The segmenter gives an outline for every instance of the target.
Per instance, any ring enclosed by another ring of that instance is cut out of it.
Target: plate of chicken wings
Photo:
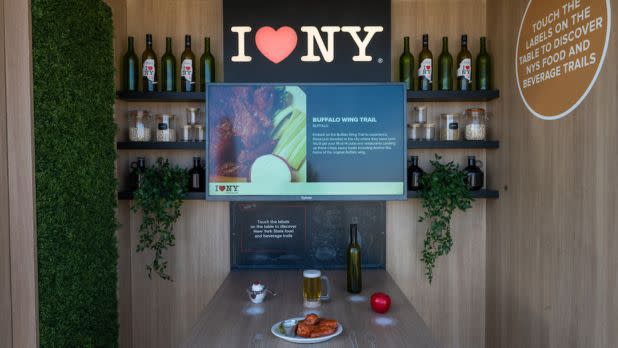
[[[343,326],[335,320],[322,318],[315,314],[309,314],[304,317],[293,318],[281,321],[276,323],[272,326],[271,331],[274,335],[289,342],[296,343],[320,343],[331,339],[339,335],[343,332]],[[287,323],[294,322],[296,323],[291,331],[284,328],[284,322]]]

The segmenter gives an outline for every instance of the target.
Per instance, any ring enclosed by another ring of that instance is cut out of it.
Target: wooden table
[[[363,270],[363,292],[357,296],[346,292],[346,271],[326,271],[322,273],[329,277],[331,288],[331,300],[323,303],[319,309],[305,309],[302,303],[302,271],[278,270],[263,271],[231,271],[213,298],[198,319],[184,345],[186,347],[261,347],[391,347],[437,347],[437,343],[424,322],[387,272],[382,270]],[[338,320],[344,327],[343,334],[324,343],[309,345],[292,344],[276,337],[270,332],[271,326],[278,321],[293,317],[301,317],[313,311],[321,316]],[[268,296],[262,304],[254,304],[250,302],[245,290],[256,279],[278,292],[276,297]],[[369,304],[369,297],[378,290],[391,295],[392,303],[391,309],[386,314],[378,314],[372,311]]]

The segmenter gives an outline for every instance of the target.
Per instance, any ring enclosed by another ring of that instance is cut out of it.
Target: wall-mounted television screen
[[[304,200],[406,200],[406,92],[403,84],[394,83],[372,84],[310,84],[296,83],[274,84],[221,84],[208,84],[206,96],[207,128],[207,198],[213,200],[245,201]]]

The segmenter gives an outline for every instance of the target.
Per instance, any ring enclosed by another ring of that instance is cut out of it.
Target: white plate
[[[339,335],[343,332],[343,326],[338,321],[338,326],[336,331],[330,335],[317,338],[306,338],[298,336],[291,337],[284,334],[281,334],[278,330],[279,325],[284,321],[281,321],[274,324],[271,328],[271,332],[276,336],[280,338],[289,342],[296,343],[302,343],[300,344],[309,343],[318,343],[326,341]],[[304,320],[304,317],[300,317],[296,318],[289,318],[298,321]]]

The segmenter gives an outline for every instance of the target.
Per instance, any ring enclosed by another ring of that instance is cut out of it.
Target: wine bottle
[[[172,38],[167,36],[166,41],[166,51],[162,58],[161,67],[162,65],[162,91],[169,92],[177,92],[176,83],[176,59],[173,53],[172,44]]]
[[[452,76],[453,66],[453,60],[451,55],[448,51],[448,37],[442,37],[442,51],[439,57],[438,64],[438,90],[452,90],[453,80]]]
[[[142,77],[143,83],[142,88],[144,92],[157,92],[157,61],[156,63],[157,58],[155,53],[152,47],[152,34],[146,34],[146,48],[142,55]]]
[[[204,52],[200,60],[201,85],[201,91],[205,91],[205,83],[215,82],[215,63],[214,58],[210,50],[210,38],[206,36],[205,41]]]
[[[422,40],[423,44],[423,48],[419,55],[418,80],[418,89],[422,91],[432,91],[433,71],[433,56],[431,52],[428,47],[428,34],[424,34]]]
[[[195,156],[197,157],[193,157],[193,166],[189,172],[189,192],[205,192],[205,172],[204,168],[200,165],[200,157]]]
[[[414,80],[412,76],[414,69],[414,60],[413,56],[410,51],[409,42],[409,38],[407,35],[404,39],[404,50],[400,58],[399,62],[400,82],[404,82],[407,90],[414,90]]]
[[[491,62],[490,57],[486,49],[486,37],[481,37],[480,42],[480,51],[476,59],[476,84],[477,90],[491,90]]]
[[[138,91],[139,69],[139,61],[137,56],[134,50],[134,37],[130,36],[128,38],[128,48],[126,53],[123,59],[123,91]]]
[[[418,166],[418,156],[411,156],[408,169],[408,190],[413,191],[417,191],[422,189],[421,180],[422,176],[426,173]]]
[[[362,289],[361,260],[361,253],[360,246],[357,241],[357,224],[350,224],[350,243],[347,249],[347,291],[351,293],[360,293]]]
[[[138,157],[137,162],[132,162],[130,167],[129,182],[129,187],[131,191],[135,191],[140,187],[146,168],[145,161],[145,157]]]
[[[191,36],[186,34],[185,39],[185,49],[181,55],[181,90],[184,92],[191,92],[195,91],[195,72],[194,66],[195,56],[191,49]]]
[[[472,57],[470,53],[467,48],[467,35],[463,34],[461,38],[461,49],[457,57],[457,90],[464,91],[468,91],[472,89],[472,66],[471,68],[472,61]]]

